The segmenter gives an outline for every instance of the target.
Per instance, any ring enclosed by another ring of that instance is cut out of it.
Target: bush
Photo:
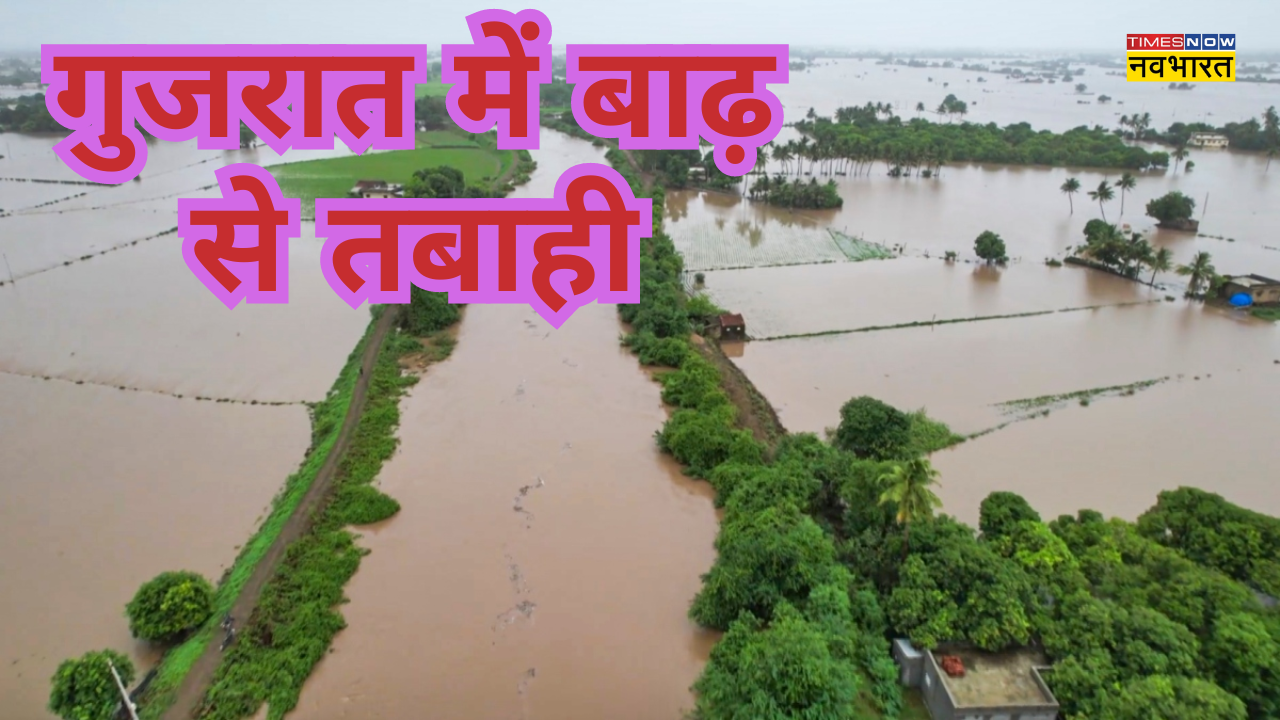
[[[197,573],[185,571],[163,573],[143,585],[125,608],[133,636],[153,642],[168,642],[203,624],[211,616],[214,591],[210,583]]]
[[[409,306],[401,310],[399,321],[401,329],[415,336],[423,336],[443,329],[458,321],[460,316],[459,305],[449,304],[447,292],[430,292],[415,286],[411,286]]]
[[[1162,223],[1176,223],[1191,218],[1194,212],[1195,200],[1177,191],[1172,191],[1161,197],[1148,202],[1146,206],[1146,214]]]
[[[719,555],[690,609],[690,617],[703,626],[724,630],[745,611],[767,621],[772,618],[775,607],[783,601],[803,602],[814,588],[827,583],[838,574],[848,575],[836,562],[833,541],[814,521],[793,504],[787,503],[757,512],[732,513],[726,516],[715,544]]]
[[[682,362],[678,371],[661,376],[660,381],[663,387],[662,398],[664,402],[683,408],[697,408],[706,396],[719,390],[720,374],[717,368],[697,353],[689,353]]]
[[[718,307],[708,296],[700,293],[689,299],[686,304],[686,313],[691,321],[703,326],[711,323],[719,316],[725,313],[725,309]]]
[[[623,337],[623,344],[637,354],[639,360],[643,365],[654,366],[679,367],[690,353],[691,349],[687,341],[682,338],[674,337],[659,338],[650,331],[645,331],[638,333],[633,333]]]
[[[659,446],[686,466],[685,470],[690,476],[704,478],[717,466],[732,459],[739,462],[760,463],[764,454],[764,447],[756,442],[749,431],[733,429],[733,424],[736,414],[732,405],[723,405],[709,412],[698,409],[682,409],[675,412],[667,421],[657,435]]]
[[[850,663],[833,656],[828,645],[828,636],[789,605],[779,607],[776,620],[767,629],[750,613],[735,621],[725,636],[712,650],[708,664],[693,688],[697,696],[695,716],[701,720],[740,720],[746,718],[765,720],[803,719],[824,720],[851,720],[856,717],[854,701],[858,690],[857,676]]]
[[[114,720],[115,711],[120,704],[121,699],[109,666],[114,665],[123,683],[128,686],[135,677],[134,667],[128,657],[110,649],[86,653],[78,659],[65,660],[58,667],[53,677],[48,709],[56,715],[67,720]]]
[[[840,409],[841,421],[834,438],[835,445],[860,457],[879,460],[902,458],[910,441],[910,417],[889,405],[869,396],[862,396],[850,400]]]

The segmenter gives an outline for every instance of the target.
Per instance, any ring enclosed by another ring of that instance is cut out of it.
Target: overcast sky
[[[618,43],[767,42],[797,45],[834,45],[873,49],[935,48],[993,50],[1077,49],[1123,52],[1125,33],[1235,32],[1240,52],[1280,51],[1280,0],[757,0],[605,0],[596,4],[575,0],[545,0],[518,5],[460,0],[26,0],[0,0],[0,50],[34,50],[43,43],[427,43],[434,55],[441,43],[469,42],[464,16],[492,6],[515,10],[533,6],[547,14],[554,28],[553,43]]]

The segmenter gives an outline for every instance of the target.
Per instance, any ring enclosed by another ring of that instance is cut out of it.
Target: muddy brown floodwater
[[[153,145],[142,182],[109,187],[0,181],[0,262],[0,413],[0,650],[0,716],[17,720],[45,720],[50,678],[60,660],[107,647],[132,654],[141,676],[156,661],[157,651],[130,638],[123,608],[140,584],[165,570],[191,569],[216,581],[254,530],[274,494],[301,460],[311,438],[306,407],[197,402],[196,395],[250,402],[296,402],[322,398],[369,321],[367,310],[351,310],[328,289],[319,270],[319,243],[307,223],[303,238],[290,243],[290,304],[244,305],[228,311],[185,268],[177,235],[153,236],[176,225],[176,197],[210,195],[197,189],[214,182],[213,169],[231,161],[271,162],[277,158],[268,149],[234,152],[198,151],[193,143]],[[56,138],[6,135],[0,177],[75,178],[50,151]]]
[[[693,705],[689,689],[715,638],[686,619],[688,606],[713,561],[717,525],[708,485],[683,478],[676,464],[659,453],[652,436],[666,418],[657,387],[619,344],[616,305],[582,307],[560,330],[553,330],[526,306],[468,306],[452,358],[431,368],[402,404],[401,449],[382,471],[381,488],[402,502],[400,515],[366,532],[362,543],[373,550],[347,589],[352,601],[341,609],[349,624],[305,687],[296,716],[301,719],[357,718],[513,718],[571,720],[678,718]],[[543,131],[538,172],[519,194],[549,196],[560,172],[572,165],[601,159],[589,144]]]

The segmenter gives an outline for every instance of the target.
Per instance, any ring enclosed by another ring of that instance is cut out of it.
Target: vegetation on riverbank
[[[317,512],[307,533],[290,546],[283,564],[266,587],[252,618],[226,653],[199,713],[210,720],[237,720],[254,715],[265,702],[269,707],[267,718],[278,720],[295,707],[303,684],[346,622],[337,608],[344,602],[343,587],[356,571],[365,551],[355,544],[356,535],[346,528],[387,519],[399,511],[400,504],[371,485],[385,461],[393,455],[399,442],[395,433],[400,418],[399,399],[419,378],[403,371],[401,363],[425,350],[421,339],[398,329],[387,337],[371,376],[365,410],[340,461],[327,503]],[[415,304],[432,304],[412,322],[419,331],[447,332],[446,326],[457,319],[456,314],[439,312],[439,305],[450,307],[443,295],[418,291]],[[427,337],[427,347],[436,348],[435,337]],[[423,322],[423,318],[440,318],[435,322]],[[453,348],[450,341],[440,347]]]
[[[811,434],[787,435],[769,443],[745,429],[740,405],[729,401],[722,375],[685,339],[689,330],[680,281],[681,259],[655,221],[655,239],[643,243],[641,304],[619,308],[638,334],[627,339],[644,361],[679,367],[661,377],[664,399],[677,407],[657,436],[660,446],[684,465],[688,474],[709,479],[726,514],[716,544],[718,556],[689,612],[699,623],[727,631],[695,686],[697,720],[749,717],[846,719],[907,716],[888,638],[905,636],[924,649],[952,640],[992,651],[1028,644],[1042,647],[1055,665],[1046,676],[1067,717],[1172,718],[1180,706],[1210,720],[1273,717],[1280,708],[1280,616],[1267,613],[1247,587],[1148,538],[1140,526],[1086,510],[1045,524],[1025,500],[1011,493],[994,493],[983,502],[979,531],[935,512],[937,500],[929,489],[936,474],[918,454],[925,446],[873,440],[905,437],[904,414],[866,397],[846,405],[872,410],[846,413],[831,445]],[[1232,543],[1254,544],[1244,558],[1263,577],[1274,568],[1257,563],[1277,551],[1254,538],[1270,532],[1246,517],[1234,529],[1205,543],[1214,562],[1226,562]],[[1175,528],[1172,541],[1190,555],[1201,550]],[[1196,521],[1214,528],[1217,510]],[[1064,397],[1025,400],[1037,407]],[[1097,390],[1131,392],[1146,384]]]
[[[359,372],[360,359],[373,331],[372,321],[364,336],[353,351],[324,399],[311,405],[312,443],[299,470],[287,478],[281,492],[273,499],[271,512],[248,542],[218,584],[213,602],[213,618],[220,619],[229,612],[254,569],[280,534],[286,522],[293,514],[311,486],[335,443],[344,418],[348,411]],[[215,642],[216,624],[210,621],[183,643],[166,653],[140,702],[142,719],[149,720],[159,718],[172,702],[178,686],[210,642]]]
[[[35,133],[68,133],[69,131],[54,120],[48,110],[43,92],[19,97],[10,101],[0,102],[0,133],[8,132]]]

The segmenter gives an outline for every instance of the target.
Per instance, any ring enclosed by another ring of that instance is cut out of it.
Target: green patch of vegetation
[[[437,81],[420,84],[415,85],[415,99],[427,97],[445,97],[453,84],[445,84]]]
[[[344,600],[343,589],[367,551],[358,547],[348,526],[375,523],[396,514],[400,504],[371,485],[385,461],[392,456],[399,442],[395,434],[400,418],[399,399],[418,378],[402,371],[401,360],[422,351],[422,341],[398,329],[388,336],[370,376],[366,405],[348,447],[339,462],[328,502],[317,512],[308,531],[290,546],[282,564],[265,589],[250,622],[227,652],[200,710],[202,718],[234,720],[251,716],[266,702],[270,720],[278,720],[295,707],[303,684],[346,622],[336,609]]]
[[[212,585],[197,573],[185,571],[163,573],[143,585],[126,607],[126,614],[129,619],[131,632],[135,637],[154,642],[169,642],[204,624],[211,617],[214,592]]]
[[[1251,310],[1251,316],[1264,320],[1275,322],[1280,321],[1280,307],[1256,307]]]
[[[491,136],[457,135],[459,145],[474,145],[474,147],[421,147],[411,150],[378,152],[368,151],[362,155],[289,163],[273,166],[269,168],[286,196],[301,198],[304,216],[311,217],[315,198],[345,198],[359,179],[374,179],[406,185],[412,181],[414,173],[425,168],[444,166],[455,168],[471,183],[491,183],[503,175],[514,159],[513,151],[495,149]],[[432,134],[432,142],[443,142],[440,134]]]
[[[924,408],[908,414],[909,422],[909,434],[905,452],[908,457],[931,454],[936,451],[964,442],[967,437],[953,433],[946,423],[927,417]]]
[[[877,259],[889,259],[895,257],[894,251],[883,245],[864,240],[860,237],[852,236],[833,229],[827,229],[830,235],[837,246],[850,261],[859,261]]]
[[[1059,394],[1003,402],[995,405],[1005,414],[1017,414],[1021,415],[1036,414],[1048,408],[1056,408],[1061,407],[1074,400],[1079,401],[1082,406],[1087,406],[1092,399],[1105,396],[1128,396],[1169,380],[1168,376],[1128,384],[1088,389]]]

